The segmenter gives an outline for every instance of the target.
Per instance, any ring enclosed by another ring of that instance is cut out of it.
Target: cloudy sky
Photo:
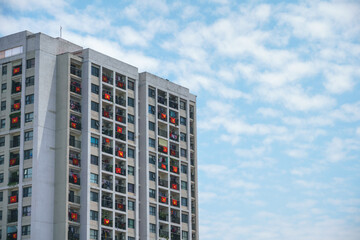
[[[184,1],[127,1],[45,0],[0,0],[0,36],[24,30],[59,36],[59,26],[63,28],[63,38],[94,49],[139,67],[140,71],[148,71],[185,86],[198,96],[198,149],[200,216],[200,239],[253,240],[356,240],[360,239],[360,56],[360,1],[263,1],[259,0],[249,1],[214,0]]]

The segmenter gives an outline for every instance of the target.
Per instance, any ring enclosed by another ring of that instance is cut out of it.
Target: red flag
[[[118,133],[122,133],[122,128],[118,126],[117,127],[117,131]]]
[[[104,111],[104,116],[109,118],[109,112],[108,111]]]
[[[17,239],[17,233],[13,233],[12,235],[13,239]]]
[[[177,189],[177,184],[172,184],[172,189],[173,189],[177,190],[178,188]]]
[[[21,90],[21,86],[17,86],[15,89],[16,92],[20,92]]]
[[[13,69],[13,75],[20,73],[20,67],[16,67],[14,68]]]
[[[14,117],[13,119],[12,117],[11,123],[13,124],[18,123],[18,117]]]
[[[107,76],[103,75],[102,79],[104,82],[108,82],[108,80]]]
[[[110,223],[110,219],[103,218],[105,219],[103,221],[105,225],[108,225]]]
[[[72,128],[76,128],[77,126],[77,124],[73,122],[71,122],[71,126]]]
[[[166,119],[166,114],[162,113],[161,114],[161,119]]]
[[[174,173],[177,173],[178,171],[178,167],[173,166],[172,168]]]
[[[171,123],[175,124],[176,121],[174,120],[176,119],[171,117],[170,120]]]
[[[123,151],[120,151],[119,149],[118,154],[119,157],[124,157],[124,155]]]
[[[77,214],[78,213],[71,213],[71,219],[75,220],[76,221],[78,217]]]
[[[166,165],[165,164],[161,164],[161,168],[165,170],[166,170]]]
[[[73,183],[77,183],[78,182],[78,178],[76,174],[73,174]]]
[[[105,138],[105,142],[108,143],[110,143],[110,139],[109,138]]]
[[[16,203],[17,201],[17,196],[16,195],[14,196],[10,196],[10,203]]]
[[[123,209],[123,204],[118,204],[118,209]]]
[[[121,168],[116,168],[116,173],[121,174]]]
[[[111,97],[109,94],[105,93],[104,97],[105,99],[110,101]]]
[[[178,205],[178,201],[174,199],[173,198],[172,203],[175,207],[176,206]]]
[[[125,87],[123,86],[125,85],[121,82],[117,82],[117,86],[121,88]]]
[[[79,164],[79,160],[75,158],[73,158],[73,165],[78,165]]]
[[[10,166],[11,166],[15,165],[16,161],[16,160],[17,159],[14,158],[10,159]]]
[[[79,92],[81,91],[79,87],[75,87],[77,88],[75,89],[77,93],[81,93]]]
[[[116,119],[118,120],[116,121],[122,122],[122,116],[117,115]]]
[[[20,108],[20,103],[14,103],[13,107],[15,108],[13,109],[17,109],[16,110]]]
[[[163,146],[163,152],[165,153],[169,152],[168,151],[167,147]]]
[[[166,203],[166,197],[161,197],[161,202]]]

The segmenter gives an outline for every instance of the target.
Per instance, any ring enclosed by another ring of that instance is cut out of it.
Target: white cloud
[[[264,107],[257,109],[257,112],[266,117],[278,117],[282,115],[281,111],[271,108],[262,108]]]

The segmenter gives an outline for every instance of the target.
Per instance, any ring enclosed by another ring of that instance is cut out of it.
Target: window
[[[182,164],[181,167],[181,172],[185,174],[187,174],[187,165]]]
[[[5,65],[6,66],[2,66],[2,75],[7,75],[7,66]]]
[[[25,132],[24,137],[24,141],[29,141],[33,140],[33,131],[27,131],[29,132]]]
[[[185,157],[186,159],[187,155],[187,150],[182,148],[181,149],[181,157]]]
[[[25,98],[25,105],[32,104],[34,103],[34,94],[29,94],[31,95],[27,95]]]
[[[156,225],[151,223],[150,223],[149,227],[150,229],[151,234],[152,233],[156,233]]]
[[[155,148],[155,139],[151,138],[149,138],[149,147],[151,147]]]
[[[1,91],[2,93],[6,91],[7,87],[7,83],[3,83],[1,86]]]
[[[128,114],[128,123],[134,124],[134,115]]]
[[[128,210],[135,211],[135,202],[130,200],[128,200]]]
[[[90,220],[97,221],[98,221],[98,212],[96,211],[90,210]]]
[[[153,172],[149,172],[149,180],[151,181],[155,181],[156,179],[156,174]]]
[[[135,89],[135,84],[133,80],[128,80],[128,89],[133,90]]]
[[[98,184],[98,175],[93,173],[91,173],[90,176],[90,183],[93,183]]]
[[[181,221],[184,223],[188,223],[188,215],[183,213],[182,213]]]
[[[1,119],[0,124],[0,128],[5,128],[5,125],[6,119]]]
[[[155,98],[155,89],[151,88],[149,88],[148,91],[148,96],[152,98]]]
[[[5,137],[0,137],[0,147],[5,146]]]
[[[155,123],[150,121],[149,122],[149,130],[154,131],[155,131]]]
[[[188,240],[188,232],[186,231],[182,231],[182,240]]]
[[[135,189],[134,184],[130,183],[128,183],[128,192],[135,193]]]
[[[94,84],[91,84],[91,92],[97,94],[99,94],[99,86]]]
[[[91,146],[95,147],[99,147],[99,139],[94,137],[91,137]]]
[[[29,150],[24,150],[24,160],[27,160],[32,158],[33,154],[33,149],[27,149]]]
[[[31,235],[31,225],[24,225],[26,226],[22,226],[22,236]]]
[[[2,101],[1,104],[1,111],[6,110],[6,101]]]
[[[99,112],[99,104],[95,102],[91,101],[91,110],[96,111],[94,112]]]
[[[135,238],[133,237],[128,236],[128,240],[135,240]]]
[[[0,165],[3,165],[4,163],[4,155],[0,155]]]
[[[152,198],[156,198],[156,193],[155,189],[149,189],[149,197]]]
[[[185,110],[186,110],[186,101],[180,100],[180,109]]]
[[[151,114],[155,114],[155,107],[151,105],[149,105],[148,108],[148,113]]]
[[[92,155],[91,156],[91,164],[96,165],[98,165],[98,156]]]
[[[96,119],[91,119],[91,128],[98,130],[99,128],[99,121],[95,120]]]
[[[3,183],[4,179],[4,173],[0,173],[0,183]]]
[[[31,216],[31,206],[25,206],[24,208],[23,206],[22,215],[23,216]]]
[[[128,148],[128,157],[131,158],[135,158],[135,153],[134,149],[130,148]]]
[[[185,181],[181,181],[181,189],[183,190],[187,190],[188,189],[187,184],[187,182]]]
[[[90,201],[97,202],[98,202],[99,196],[100,195],[96,192],[90,191]]]
[[[99,77],[99,68],[94,66],[91,66],[91,75],[98,77]]]
[[[135,103],[134,105],[134,98],[132,98],[128,97],[128,106],[134,107]]]
[[[180,124],[186,126],[186,118],[182,117],[180,117]]]
[[[31,186],[29,187],[24,187],[23,190],[23,198],[27,197],[31,197],[32,195],[32,187]]]
[[[128,222],[128,226],[129,228],[133,228],[134,229],[135,228],[134,219],[130,219],[129,217]]]
[[[188,199],[187,198],[181,197],[181,205],[184,206],[188,206]]]
[[[25,81],[25,86],[28,87],[35,85],[34,84],[34,76],[29,76],[31,77],[27,77]]]
[[[128,175],[134,176],[135,175],[135,171],[133,166],[128,166]]]
[[[31,178],[32,176],[32,168],[26,168],[28,169],[24,169],[24,179]]]
[[[187,141],[186,136],[186,134],[181,132],[180,135],[180,140],[186,142]]]
[[[156,162],[156,156],[155,155],[151,155],[150,153],[149,158],[149,163],[151,164],[155,164]]]
[[[26,67],[27,69],[32,68],[35,66],[35,58],[31,58],[33,59],[28,59],[26,62]]]
[[[156,207],[152,206],[149,206],[149,214],[155,216],[156,216]]]
[[[26,113],[25,116],[25,123],[32,122],[33,120],[33,112],[29,113]]]
[[[128,140],[134,141],[135,140],[134,137],[134,132],[128,131]]]
[[[0,222],[2,219],[2,211],[0,211]],[[1,232],[0,231],[0,233],[1,233]]]
[[[93,240],[98,240],[98,230],[90,229],[90,239]]]

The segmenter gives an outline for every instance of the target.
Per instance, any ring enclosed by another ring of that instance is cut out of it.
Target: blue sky
[[[360,89],[359,85],[360,69],[360,3],[356,1],[233,1],[229,0],[171,1],[112,1],[20,0],[8,1],[0,0],[0,36],[24,30],[59,36],[59,25],[63,27],[63,38],[94,49],[139,67],[140,71],[148,71],[190,88],[198,97],[198,150],[200,217],[200,239],[289,240],[360,240]]]

